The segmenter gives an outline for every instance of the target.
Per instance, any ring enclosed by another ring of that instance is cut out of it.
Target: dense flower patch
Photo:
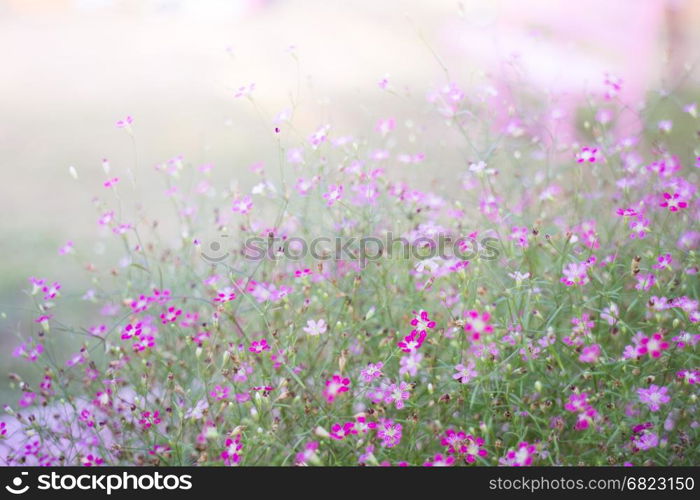
[[[624,105],[624,81],[607,75],[600,92],[580,104],[595,120],[556,115],[575,139],[558,140],[552,110],[541,96],[515,96],[491,86],[469,89],[454,81],[431,91],[415,111],[424,123],[383,116],[367,131],[348,137],[326,123],[300,137],[289,110],[279,114],[270,128],[280,152],[279,166],[253,165],[256,181],[246,189],[219,187],[210,181],[211,165],[192,165],[180,156],[155,166],[165,180],[182,236],[161,239],[148,215],[123,219],[119,191],[131,188],[104,160],[105,181],[95,198],[96,225],[111,232],[114,246],[124,245],[124,258],[111,269],[88,268],[94,286],[86,290],[67,290],[50,277],[30,277],[27,290],[35,307],[34,322],[25,324],[13,353],[42,374],[36,385],[11,374],[18,402],[6,408],[0,424],[0,459],[4,464],[335,465],[513,465],[693,464],[698,462],[698,389],[700,198],[697,194],[700,160],[691,143],[676,152],[670,147],[679,128],[650,121],[652,103],[637,113],[634,128],[616,121],[631,109]],[[64,305],[77,294],[103,318],[96,324],[85,324]],[[372,250],[360,239],[337,259],[331,243],[337,238],[373,238]],[[407,256],[377,244],[389,231],[412,249]],[[117,122],[120,133],[137,134],[142,123],[129,116]],[[257,107],[253,83],[240,88],[235,96]],[[83,257],[71,241],[60,249],[58,258]],[[299,250],[318,237],[326,237],[314,257]],[[398,93],[386,77],[378,85],[388,98]],[[444,164],[439,153],[454,151],[462,162]],[[679,103],[684,120],[695,120],[694,107]],[[250,237],[267,244],[251,258]],[[468,243],[478,247],[465,256]]]

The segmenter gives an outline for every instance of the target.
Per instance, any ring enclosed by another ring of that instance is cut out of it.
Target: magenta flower
[[[651,385],[648,389],[642,388],[637,389],[640,401],[641,402],[647,405],[652,412],[659,411],[661,405],[669,402],[670,398],[667,394],[668,388],[663,386]]]
[[[161,423],[160,415],[158,410],[153,412],[149,411],[143,411],[139,420],[139,424],[140,424],[143,430],[147,430],[154,426],[155,426]]]
[[[576,156],[577,162],[580,163],[588,162],[591,163],[596,163],[597,159],[598,148],[583,147],[580,151]]]
[[[230,388],[219,385],[216,385],[212,391],[211,390],[210,396],[215,399],[220,401],[228,398],[230,393]]]
[[[659,442],[659,438],[657,434],[648,430],[644,430],[639,433],[631,436],[632,444],[633,451],[645,451],[658,446]]]
[[[589,282],[588,269],[589,266],[583,262],[574,262],[576,263],[571,263],[566,266],[563,271],[564,276],[562,277],[560,281],[568,286],[580,285],[584,285]]]
[[[240,464],[241,460],[241,449],[242,451],[241,435],[238,434],[234,437],[229,437],[225,440],[224,449],[220,455],[223,461],[226,466],[234,466]]]
[[[657,259],[657,263],[652,266],[655,269],[660,269],[658,270],[665,269],[672,270],[671,264],[673,260],[670,253],[668,253],[659,255]]]
[[[577,394],[574,393],[569,396],[569,401],[563,407],[568,411],[575,412],[581,412],[586,410],[590,406],[587,399],[588,397],[587,393],[583,393]]]
[[[361,375],[366,383],[370,383],[375,379],[379,378],[383,375],[382,371],[383,365],[382,361],[374,364],[370,362],[366,367],[361,370]]]
[[[16,348],[13,352],[13,357],[21,357],[26,359],[30,362],[35,362],[44,350],[43,344],[36,343],[30,338],[28,342],[22,344]]]
[[[413,311],[414,316],[410,323],[414,328],[414,330],[420,331],[424,331],[435,328],[436,322],[431,320],[427,311],[421,310],[417,312]]]
[[[584,430],[590,427],[591,423],[593,423],[598,416],[598,412],[594,408],[589,406],[584,410],[577,414],[577,419],[576,423],[574,427],[577,430]]]
[[[424,466],[432,467],[451,466],[455,463],[455,458],[451,456],[444,456],[441,454],[435,454],[433,458],[425,462]]]
[[[478,341],[483,334],[489,334],[493,332],[493,327],[489,322],[491,318],[490,314],[486,312],[481,313],[476,310],[470,310],[464,314],[467,318],[465,321],[464,330],[469,336],[470,334],[472,340]]]
[[[347,422],[343,424],[336,423],[331,426],[330,435],[331,438],[337,440],[342,440],[346,437],[353,434],[357,434],[357,430],[355,430],[354,426],[354,422]]]
[[[667,350],[669,346],[668,342],[664,341],[662,333],[657,332],[650,337],[642,337],[638,350],[637,349],[638,355],[649,354],[653,358],[657,358],[661,356],[662,351]]]
[[[83,458],[82,462],[83,466],[98,466],[103,464],[104,460],[98,456],[92,454],[88,454]]]
[[[176,322],[181,314],[182,314],[182,310],[171,305],[166,312],[160,314],[161,322],[163,324],[167,324]]]
[[[229,302],[235,300],[237,295],[232,287],[227,287],[217,291],[217,295],[214,299],[213,298],[214,302],[223,303]]]
[[[304,450],[296,454],[295,461],[295,465],[300,466],[307,466],[310,462],[318,460],[317,452],[318,448],[318,443],[314,441],[315,442],[310,442],[305,445]]]
[[[425,330],[421,331],[413,330],[410,334],[406,336],[403,340],[398,342],[397,345],[404,352],[409,353],[413,353],[417,351],[422,345],[426,337],[426,333]]]
[[[688,205],[687,201],[684,200],[679,193],[675,192],[672,194],[668,192],[663,192],[663,200],[659,206],[663,208],[668,208],[668,210],[672,212],[676,212],[687,207]]]
[[[578,359],[582,362],[589,363],[596,363],[601,355],[601,348],[599,344],[592,344],[583,348],[581,353]]]
[[[44,294],[44,300],[48,300],[53,299],[57,296],[61,288],[61,286],[58,282],[54,282],[51,286],[47,285],[43,286],[42,291]]]
[[[398,384],[392,384],[387,387],[384,393],[384,402],[387,404],[394,404],[396,409],[403,409],[405,405],[404,401],[408,400],[410,396],[411,386],[405,382],[401,382]]]
[[[36,393],[29,391],[25,391],[20,399],[19,398],[18,405],[21,407],[26,407],[31,406],[34,402],[36,398]]]
[[[499,464],[509,466],[530,466],[536,453],[536,447],[528,442],[521,442],[516,449],[508,451],[506,455],[499,459]]]
[[[475,437],[471,435],[467,435],[459,444],[459,448],[457,450],[460,454],[464,456],[466,462],[471,464],[475,462],[477,457],[486,457],[488,453],[484,446],[485,442],[483,438],[479,437]]]
[[[388,448],[392,448],[400,443],[402,436],[402,425],[399,423],[395,423],[393,420],[382,417],[378,423],[373,423],[372,425],[376,430],[378,439],[381,439],[381,446]]]
[[[648,274],[640,273],[635,276],[637,283],[635,286],[635,289],[645,291],[647,291],[655,285],[656,279],[655,275],[650,273]]]
[[[517,245],[523,248],[527,248],[529,246],[528,239],[529,231],[527,227],[520,227],[514,226],[511,230],[511,235],[508,237],[512,240],[515,241]]]
[[[700,383],[700,370],[684,370],[677,372],[677,377],[682,381],[688,384],[692,385]]]
[[[268,351],[271,349],[265,338],[258,341],[253,341],[249,347],[248,351],[258,354],[262,353],[264,351]]]
[[[351,382],[349,378],[345,378],[338,374],[334,374],[330,379],[326,381],[326,387],[323,393],[328,403],[334,402],[337,396],[342,393],[348,391],[350,386]]]
[[[126,118],[118,120],[116,123],[116,127],[119,128],[124,128],[129,129],[134,120],[131,116],[126,116]]]

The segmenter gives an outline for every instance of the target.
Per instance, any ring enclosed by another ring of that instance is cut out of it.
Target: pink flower
[[[536,451],[536,447],[528,442],[521,442],[515,450],[511,449],[506,455],[499,460],[499,464],[509,466],[527,466],[531,465]]]
[[[435,454],[432,460],[429,460],[424,463],[424,466],[434,467],[445,466],[451,466],[455,463],[455,458],[451,456],[446,456],[446,457],[441,454]]]
[[[327,206],[331,206],[342,198],[343,190],[343,185],[330,185],[327,192],[323,194],[323,198],[327,200]]]
[[[116,123],[116,127],[119,128],[124,128],[129,129],[134,120],[131,116],[126,116],[126,118],[117,121]]]
[[[232,212],[238,212],[244,215],[249,213],[253,206],[252,198],[248,195],[241,198],[235,199],[232,205]]]
[[[423,355],[417,352],[413,352],[403,357],[400,360],[400,365],[399,374],[403,376],[407,374],[411,376],[416,376],[417,372],[420,367],[420,364],[423,358]]]
[[[578,163],[585,163],[583,162],[595,163],[597,159],[597,155],[598,149],[596,148],[583,147],[580,151],[576,156]]]
[[[574,427],[577,430],[584,430],[590,427],[590,425],[598,416],[598,412],[594,408],[589,406],[584,410],[578,413],[576,423]]]
[[[467,435],[461,442],[457,451],[464,456],[467,463],[474,463],[477,456],[481,457],[485,457],[489,454],[483,447],[485,443],[484,439],[480,437],[475,437],[471,435]]]
[[[667,269],[672,270],[671,264],[673,260],[670,253],[668,253],[659,255],[657,259],[657,263],[652,266],[655,269]]]
[[[700,382],[700,370],[683,370],[678,372],[677,373],[677,377],[683,381],[691,385],[696,384]]]
[[[139,424],[141,425],[142,429],[147,430],[156,425],[160,424],[161,422],[159,411],[153,411],[155,412],[147,411],[143,411],[139,420]]]
[[[258,354],[262,353],[264,351],[269,351],[270,347],[267,342],[268,341],[264,338],[259,341],[253,341],[250,346],[248,350],[251,352]]]
[[[616,214],[623,217],[635,217],[639,215],[639,214],[635,209],[631,208],[619,208],[616,210]]]
[[[597,362],[601,354],[601,349],[598,343],[583,347],[581,354],[578,359],[582,362],[589,363],[593,363]]]
[[[166,312],[160,314],[161,322],[163,324],[167,324],[172,323],[178,320],[179,316],[182,314],[182,310],[175,307],[171,305]]]
[[[13,357],[22,357],[26,359],[31,362],[35,362],[44,350],[44,349],[42,344],[34,343],[31,337],[27,343],[23,343],[19,346],[13,351]]]
[[[334,402],[336,397],[340,394],[348,391],[350,386],[351,382],[349,378],[345,378],[338,374],[334,374],[330,379],[326,381],[326,387],[323,393],[328,403]]]
[[[413,326],[415,330],[421,331],[425,331],[428,329],[432,329],[436,327],[436,322],[431,320],[427,312],[423,310],[417,312],[413,311],[414,318],[410,322],[411,326]]]
[[[242,451],[241,435],[239,433],[234,437],[230,437],[225,440],[224,449],[220,455],[225,465],[230,466],[238,465],[241,461],[241,449]]]
[[[479,313],[477,310],[471,310],[465,313],[466,319],[464,327],[465,332],[471,336],[472,340],[476,341],[480,339],[482,334],[489,334],[493,332],[493,326],[489,324],[491,316],[488,312]]]
[[[406,336],[403,340],[398,342],[397,345],[403,352],[410,353],[416,352],[422,345],[426,337],[426,333],[425,330],[421,331],[413,330],[410,334]]]
[[[316,452],[318,449],[318,442],[308,442],[305,446],[303,451],[296,454],[295,461],[295,465],[300,466],[308,466],[309,462],[319,459]]]
[[[214,299],[213,298],[214,302],[223,303],[229,302],[234,300],[237,296],[233,288],[229,287],[225,288],[217,291],[217,295]]]
[[[140,295],[138,299],[131,300],[130,305],[133,313],[138,313],[146,311],[149,306],[150,302],[150,298],[144,295]]]
[[[662,334],[657,332],[650,337],[643,337],[637,350],[638,355],[649,354],[653,358],[657,358],[661,356],[662,351],[667,350],[669,346],[668,342],[665,342]]]
[[[640,215],[634,220],[630,221],[629,226],[631,231],[630,238],[633,239],[637,238],[642,239],[646,236],[646,233],[650,232],[650,221],[641,215]]]
[[[472,379],[478,375],[477,371],[475,369],[475,363],[470,360],[466,366],[459,364],[455,366],[456,373],[453,375],[453,379],[458,380],[461,384],[465,384],[469,383]]]
[[[219,385],[216,385],[210,394],[212,398],[214,398],[220,401],[228,398],[230,393],[230,388]]]
[[[648,450],[655,447],[659,445],[659,440],[658,435],[651,431],[647,430],[642,431],[630,437],[632,441],[632,446],[634,451],[643,451]]]
[[[306,180],[302,178],[298,178],[296,185],[297,192],[302,196],[306,196],[311,190],[315,188],[319,180],[319,176],[313,176],[310,180]]]
[[[388,386],[384,393],[384,402],[387,404],[394,404],[396,409],[403,409],[405,405],[404,401],[409,400],[410,394],[411,386],[405,382],[401,382],[398,384],[392,384]]]
[[[393,420],[382,417],[378,423],[373,423],[372,427],[376,428],[378,438],[381,439],[381,445],[387,448],[392,448],[400,443],[402,436],[402,425],[393,421]]]
[[[386,136],[390,132],[395,129],[396,124],[396,120],[393,118],[383,119],[379,120],[377,124],[375,129],[383,135],[381,136]]]
[[[676,212],[687,207],[688,205],[687,201],[684,200],[679,193],[675,192],[672,194],[668,192],[663,192],[663,200],[659,206],[663,208],[668,208],[668,210],[672,212]]]
[[[244,98],[242,97],[250,98],[252,94],[252,93],[255,89],[255,83],[250,83],[249,85],[245,85],[238,88],[233,97],[236,98]]]
[[[26,407],[31,406],[34,402],[36,398],[36,394],[30,391],[24,391],[22,397],[19,399],[18,403],[20,407]]]
[[[317,149],[320,145],[326,141],[328,132],[330,129],[330,124],[325,125],[321,126],[309,137],[309,142],[312,148],[313,149]]]
[[[639,273],[635,277],[637,283],[634,288],[638,290],[647,291],[653,287],[656,282],[656,277],[652,274]]]
[[[104,460],[98,456],[91,454],[89,454],[83,458],[82,462],[83,466],[98,466],[103,464]]]
[[[692,334],[685,331],[681,331],[678,335],[673,337],[672,339],[676,344],[679,349],[683,349],[687,346],[693,346],[697,345],[700,341],[700,334]]]
[[[383,363],[379,362],[375,364],[371,363],[368,363],[367,367],[361,370],[361,375],[366,383],[372,382],[373,380],[382,376]]]
[[[656,412],[660,409],[660,405],[668,403],[671,399],[667,394],[668,388],[663,386],[651,385],[648,389],[641,388],[637,389],[640,401],[641,402],[647,405],[652,412]]]
[[[44,300],[49,300],[55,298],[59,292],[61,288],[61,286],[58,282],[54,282],[51,286],[47,285],[43,286],[42,291],[45,295],[44,296]]]
[[[74,245],[73,242],[69,241],[67,243],[58,250],[59,255],[65,255],[71,253],[73,253],[73,249]]]
[[[582,393],[578,394],[572,393],[574,394],[570,394],[568,403],[565,404],[564,407],[567,411],[575,412],[579,412],[584,411],[590,406],[587,399],[588,397],[587,393]]]
[[[575,262],[567,265],[563,272],[564,275],[560,281],[568,286],[580,285],[584,285],[589,282],[588,269],[589,266],[584,262]]]
[[[511,230],[511,234],[509,238],[514,241],[515,241],[517,245],[523,248],[527,248],[529,245],[528,241],[528,237],[529,231],[527,227],[520,227],[514,226]]]
[[[352,434],[358,434],[354,427],[354,422],[347,422],[343,424],[337,423],[331,426],[330,437],[333,439],[338,440],[342,440],[346,437]]]

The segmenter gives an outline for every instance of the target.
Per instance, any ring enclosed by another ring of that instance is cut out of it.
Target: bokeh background
[[[537,88],[579,97],[599,85],[606,71],[623,78],[628,98],[641,103],[649,88],[698,88],[696,66],[700,52],[700,2],[688,0],[586,0],[575,2],[548,0],[421,0],[287,0],[0,0],[0,230],[0,314],[0,358],[5,372],[17,368],[8,351],[32,324],[28,298],[21,293],[31,275],[61,280],[68,295],[87,280],[57,256],[58,248],[70,239],[86,262],[109,254],[110,249],[96,234],[97,215],[90,202],[103,183],[102,158],[108,158],[115,175],[123,177],[136,156],[146,174],[141,180],[151,210],[167,209],[163,185],[149,167],[179,155],[194,165],[213,163],[215,181],[247,183],[251,163],[273,160],[271,117],[296,101],[295,128],[309,132],[331,120],[335,127],[349,131],[372,128],[378,115],[401,115],[407,100],[391,99],[376,84],[386,73],[397,92],[420,93],[445,81],[444,66],[454,80],[466,84],[486,74],[497,75],[516,60],[522,81]],[[237,88],[254,82],[258,109],[233,96]],[[126,115],[134,116],[135,143],[113,124]],[[80,174],[77,182],[68,175],[70,165]]]

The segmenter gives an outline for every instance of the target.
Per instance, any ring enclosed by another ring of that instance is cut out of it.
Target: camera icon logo
[[[216,239],[207,242],[202,252],[201,257],[206,261],[212,264],[217,264],[222,262],[230,256],[229,252],[224,248],[222,239],[228,238],[228,234],[219,234]]]
[[[17,495],[25,493],[29,490],[29,484],[22,487],[23,481],[22,476],[27,476],[29,472],[20,472],[21,475],[13,478],[12,482],[12,486],[8,485],[5,486],[6,490],[11,493]]]

